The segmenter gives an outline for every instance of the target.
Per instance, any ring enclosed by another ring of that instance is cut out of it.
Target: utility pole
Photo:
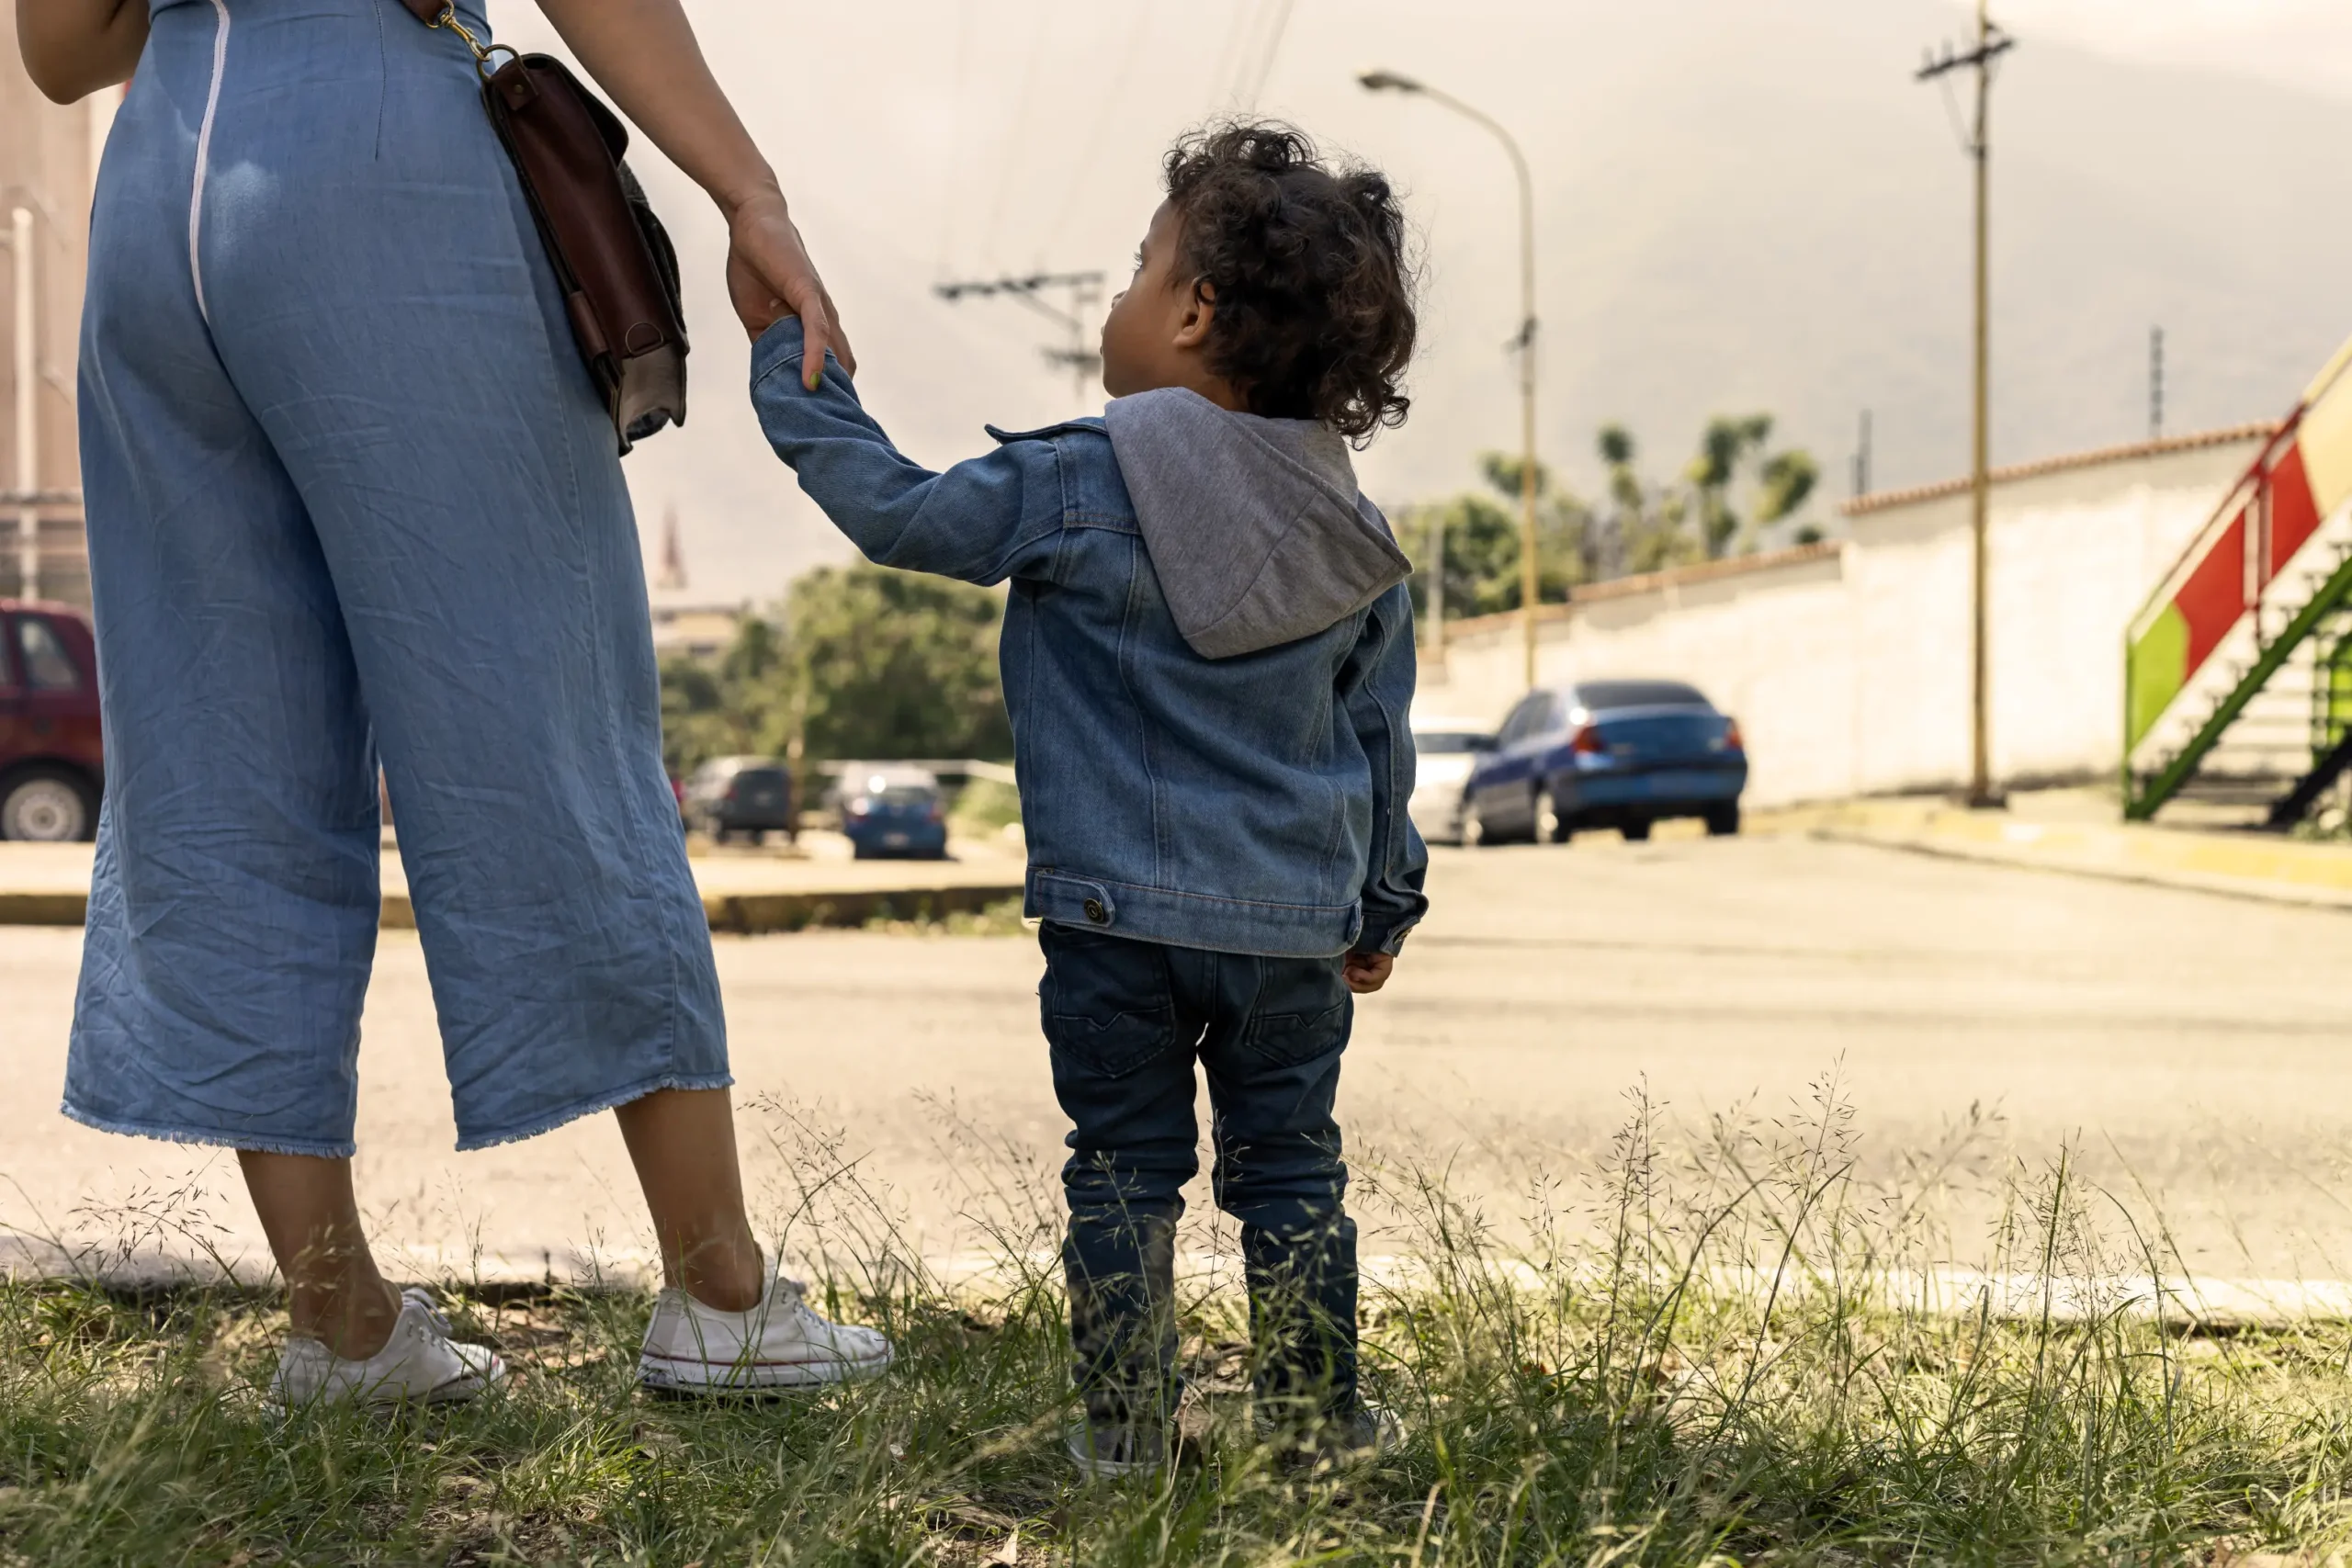
[[[1444,668],[1446,654],[1445,562],[1447,536],[1446,508],[1439,506],[1429,509],[1429,542],[1432,565],[1428,596],[1433,663],[1441,670]]]
[[[1068,273],[1046,273],[978,280],[956,281],[936,285],[935,293],[951,303],[967,297],[1007,296],[1060,325],[1068,335],[1067,346],[1042,349],[1046,363],[1069,369],[1073,376],[1075,401],[1082,411],[1090,405],[1089,383],[1101,373],[1102,363],[1099,352],[1085,343],[1091,313],[1101,304],[1105,275],[1100,271]],[[1040,297],[1046,290],[1067,290],[1068,309],[1057,308]]]
[[[1989,0],[1978,0],[1976,47],[1962,53],[1948,44],[1939,59],[1931,51],[1916,77],[1922,82],[1940,79],[1963,69],[1976,73],[1975,117],[1964,148],[1973,162],[1975,197],[1973,412],[1972,478],[1973,581],[1972,773],[1966,802],[1971,808],[1999,808],[2004,803],[1990,776],[1988,705],[1989,423],[1990,416],[1989,233],[1989,102],[1996,63],[2017,41],[1989,20]]]
[[[1482,126],[1500,141],[1510,161],[1518,186],[1521,239],[1521,323],[1511,343],[1520,354],[1522,446],[1521,485],[1521,616],[1525,685],[1534,687],[1537,671],[1537,620],[1540,594],[1537,517],[1538,465],[1536,457],[1537,319],[1532,180],[1528,163],[1516,139],[1499,121],[1445,92],[1394,71],[1375,70],[1360,73],[1358,84],[1369,92],[1392,91],[1428,98]]]
[[[15,483],[19,507],[17,518],[18,547],[17,592],[26,599],[40,598],[40,513],[35,500],[39,488],[38,370],[33,212],[20,205],[11,211],[9,240],[13,277],[13,348]]]
[[[2150,342],[2149,391],[2149,440],[2153,443],[2162,440],[2165,417],[2165,333],[2162,325],[2151,328]]]
[[[1860,413],[1857,447],[1852,461],[1852,491],[1854,499],[1860,500],[1871,494],[1872,488],[1872,412],[1866,409]]]

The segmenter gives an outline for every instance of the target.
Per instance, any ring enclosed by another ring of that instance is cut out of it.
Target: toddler
[[[1379,990],[1424,907],[1425,850],[1406,815],[1415,764],[1407,717],[1416,678],[1405,556],[1354,479],[1349,446],[1402,420],[1415,323],[1400,209],[1379,174],[1325,163],[1304,135],[1282,124],[1237,123],[1188,136],[1165,159],[1166,194],[1102,332],[1106,414],[996,438],[996,451],[933,474],[896,452],[835,363],[807,389],[798,322],[779,322],[754,350],[752,397],[768,439],[807,491],[872,561],[1011,588],[1000,650],[1029,852],[1025,909],[1042,923],[1041,1010],[1057,1094],[1070,1121],[1066,1249],[1076,1374],[1085,1413],[1069,1445],[1088,1474],[1117,1476],[1162,1465],[1177,1393],[1172,1248],[1184,1183],[1196,1173],[1195,1066],[1205,1073],[1212,1111],[1215,1200],[1241,1224],[1261,1425],[1324,1453],[1377,1447],[1387,1420],[1357,1389],[1355,1238],[1333,1102],[1355,994]]]

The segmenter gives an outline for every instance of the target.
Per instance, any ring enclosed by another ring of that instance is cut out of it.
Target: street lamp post
[[[1521,224],[1521,323],[1514,343],[1520,354],[1522,426],[1521,523],[1522,632],[1525,683],[1532,688],[1536,682],[1537,612],[1540,582],[1536,518],[1537,475],[1535,412],[1537,315],[1536,311],[1532,179],[1518,141],[1495,118],[1442,91],[1393,71],[1374,70],[1362,73],[1357,80],[1368,91],[1393,91],[1428,98],[1485,127],[1500,141],[1511,162],[1518,186]]]

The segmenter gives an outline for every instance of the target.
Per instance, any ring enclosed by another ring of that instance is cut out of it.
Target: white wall
[[[1852,537],[1839,545],[1600,587],[1539,624],[1538,677],[1546,683],[1611,675],[1689,679],[1742,722],[1753,767],[1749,800],[1758,806],[1960,785],[1969,772],[1971,708],[1969,498],[1964,490],[1876,499],[1851,513]],[[1995,772],[2005,780],[2086,777],[2120,765],[2123,632],[2144,597],[2258,452],[2247,438],[2165,447],[2004,476],[1994,490],[1991,534],[1991,737]],[[1521,692],[1522,655],[1518,620],[1502,615],[1454,625],[1443,664],[1423,658],[1422,711],[1494,718]]]

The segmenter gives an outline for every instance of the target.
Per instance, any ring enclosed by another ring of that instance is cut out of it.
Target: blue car
[[[1468,837],[1481,845],[1515,840],[1565,842],[1582,829],[1615,828],[1630,840],[1646,840],[1656,820],[1679,818],[1701,818],[1711,836],[1736,834],[1748,764],[1738,726],[1692,687],[1677,682],[1609,679],[1532,692],[1515,705],[1498,731],[1492,750],[1480,756],[1466,785]]]
[[[940,859],[946,856],[948,835],[938,780],[926,770],[900,766],[854,764],[842,774],[839,792],[842,829],[852,843],[855,858],[898,857]]]

